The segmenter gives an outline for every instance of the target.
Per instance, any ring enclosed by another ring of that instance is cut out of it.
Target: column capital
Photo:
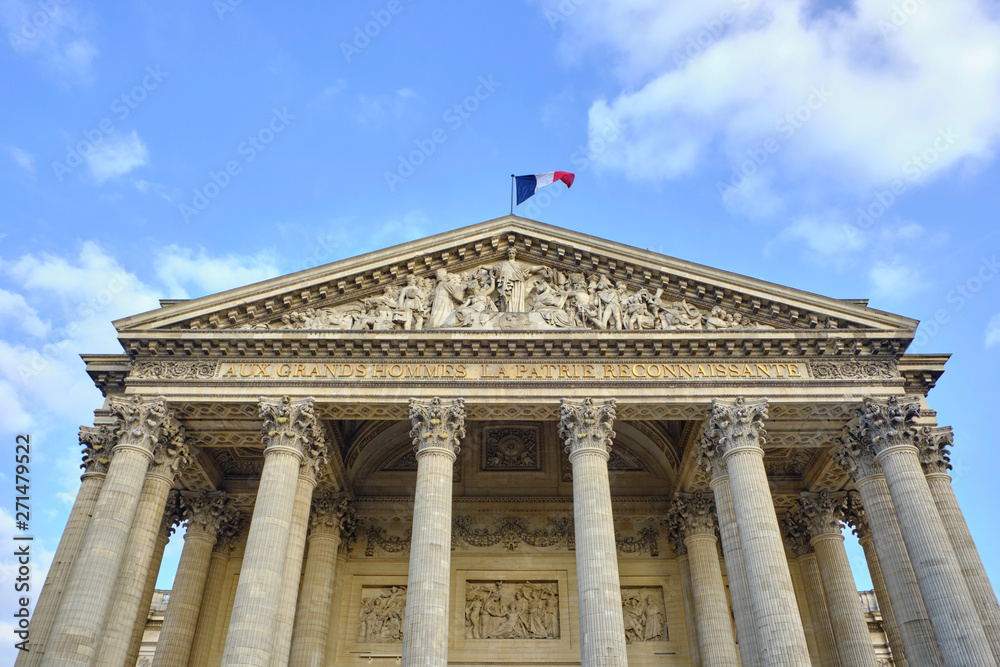
[[[862,439],[857,429],[845,428],[841,436],[835,440],[835,444],[831,449],[831,457],[836,464],[850,475],[852,479],[856,482],[882,474],[881,468],[877,461],[874,449]]]
[[[353,535],[356,529],[357,520],[356,513],[349,500],[344,494],[328,489],[324,489],[317,492],[313,497],[312,508],[309,519],[309,529],[311,535],[327,534],[337,537],[343,541]]]
[[[813,540],[832,535],[841,537],[842,523],[845,517],[846,494],[822,491],[818,493],[803,492],[800,497],[799,506],[801,516]]]
[[[891,448],[903,446],[913,446],[914,422],[920,411],[919,403],[910,401],[901,402],[896,396],[885,399],[866,397],[857,413],[856,439],[860,445],[870,447],[876,457]]]
[[[870,527],[868,523],[867,516],[859,492],[855,491],[849,491],[847,495],[844,507],[844,521],[852,526],[854,534],[862,541],[871,534]]]
[[[184,519],[188,520],[188,533],[195,531],[204,533],[216,540],[221,531],[238,521],[239,513],[233,501],[222,491],[203,491],[199,492],[182,492],[181,497]]]
[[[109,410],[118,418],[117,443],[114,449],[134,449],[140,451],[148,457],[152,457],[154,448],[159,439],[168,416],[165,397],[144,398],[135,396],[130,399],[122,397],[112,397],[109,402]]]
[[[934,473],[947,474],[952,468],[950,461],[950,449],[953,445],[954,437],[951,427],[935,427],[925,426],[918,429],[916,438],[919,456],[924,473],[929,475]]]
[[[722,453],[715,439],[710,436],[708,422],[703,425],[701,436],[694,442],[696,447],[693,457],[694,462],[697,467],[709,473],[711,477],[711,483],[713,490],[717,481],[728,475],[727,467]]]
[[[465,436],[465,417],[464,400],[460,398],[443,400],[437,397],[427,400],[411,398],[409,402],[409,412],[412,428],[410,432],[417,458],[431,450],[443,450],[455,457],[460,449],[459,441]]]
[[[762,447],[766,433],[762,422],[768,417],[768,404],[766,399],[762,398],[747,400],[741,396],[733,400],[713,398],[712,403],[712,412],[708,425],[708,433],[714,444],[715,452],[725,460],[733,451],[748,449],[763,453]]]
[[[106,475],[112,456],[113,447],[116,443],[115,430],[106,424],[92,427],[80,426],[79,441],[82,448],[82,463],[80,467],[84,469],[84,474]]]
[[[221,526],[217,536],[215,551],[224,555],[228,558],[236,548],[244,531],[249,527],[249,518],[244,516],[240,516],[234,520],[225,523]]]
[[[259,401],[259,414],[264,422],[261,435],[265,456],[270,452],[283,451],[298,455],[305,465],[321,466],[326,457],[327,445],[315,412],[314,399],[310,397],[294,400],[286,396],[278,400],[261,397]]]
[[[678,523],[683,539],[687,539],[696,535],[716,536],[718,527],[716,515],[716,507],[714,497],[710,494],[698,491],[693,493],[683,494],[679,493],[675,495],[675,499],[668,512]]]
[[[163,535],[168,541],[170,537],[174,532],[177,525],[183,521],[183,507],[181,503],[181,492],[177,490],[171,490],[168,495],[160,527],[159,534]]]
[[[609,458],[615,433],[612,428],[616,417],[615,399],[609,399],[596,403],[590,397],[580,400],[563,398],[560,402],[560,422],[559,437],[565,441],[566,448],[571,460],[579,453],[585,450],[598,452]]]
[[[679,558],[688,554],[688,549],[685,543],[686,535],[681,519],[675,512],[668,511],[665,518],[661,520],[661,524],[664,526],[665,536],[672,548],[676,557]]]
[[[780,524],[784,545],[798,557],[804,557],[815,552],[811,544],[812,536],[799,507],[795,507],[781,520]]]
[[[151,465],[146,475],[159,475],[171,480],[181,468],[189,466],[197,449],[188,435],[184,426],[177,423],[173,416],[168,416],[168,424],[165,429],[171,429],[171,433],[163,433],[157,440],[153,447]]]

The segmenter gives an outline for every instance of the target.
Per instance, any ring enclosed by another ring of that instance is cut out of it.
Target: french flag
[[[515,177],[516,184],[517,204],[519,205],[532,196],[540,189],[557,181],[562,181],[569,187],[573,184],[575,177],[573,173],[562,171],[555,171],[541,174],[520,176]]]

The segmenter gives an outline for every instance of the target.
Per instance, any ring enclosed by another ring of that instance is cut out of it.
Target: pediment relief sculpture
[[[747,316],[716,306],[707,311],[683,300],[673,301],[665,300],[662,288],[652,292],[615,279],[604,273],[568,272],[516,260],[516,250],[510,249],[506,260],[451,274],[444,268],[438,268],[433,279],[410,274],[403,285],[388,285],[378,294],[356,301],[330,307],[310,308],[285,314],[280,321],[258,324],[256,328],[326,330],[368,330],[372,331],[452,329],[496,330],[579,329],[631,331],[654,330],[666,331],[774,329]]]

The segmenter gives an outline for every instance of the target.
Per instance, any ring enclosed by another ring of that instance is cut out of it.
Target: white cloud
[[[172,195],[167,191],[167,187],[160,183],[150,182],[143,179],[139,179],[134,184],[137,190],[143,194],[148,194],[152,193],[168,202],[173,203],[176,197]]]
[[[250,284],[281,275],[271,254],[263,253],[253,256],[228,255],[219,257],[210,257],[204,249],[193,250],[172,244],[158,252],[154,260],[156,274],[169,298],[187,298],[203,296]]]
[[[119,177],[149,162],[148,149],[139,137],[138,133],[134,130],[125,136],[110,134],[92,150],[85,157],[92,176],[97,183],[102,183],[110,179]]]
[[[991,318],[987,325],[985,335],[985,347],[990,348],[1000,344],[1000,313]]]
[[[842,267],[855,263],[857,252],[867,245],[867,235],[836,212],[825,216],[805,216],[796,220],[782,231],[772,245],[790,243],[804,246],[809,257],[827,264],[832,264]]]
[[[868,276],[871,287],[876,296],[891,299],[896,302],[904,300],[924,289],[927,285],[918,270],[901,262],[898,258],[890,261],[884,260],[876,262],[869,270]]]
[[[98,49],[89,38],[90,29],[87,20],[81,15],[78,3],[56,2],[43,2],[23,0],[0,0],[0,22],[6,30],[6,40],[18,55],[37,59],[43,67],[64,84],[71,85],[88,85],[96,78],[93,63],[99,53]]]
[[[813,17],[808,0],[709,0],[697,3],[661,0],[589,0],[562,24],[566,61],[580,62],[587,56],[614,63],[624,91],[593,103],[588,116],[592,135],[613,117],[622,122],[624,135],[597,159],[606,167],[619,170],[636,179],[661,180],[683,175],[720,156],[733,168],[757,156],[756,171],[782,180],[780,191],[843,190],[860,193],[900,178],[908,184],[923,182],[965,160],[989,160],[1000,133],[1000,25],[977,0],[956,0],[946,3],[925,2],[897,28],[888,23],[893,9],[882,0],[860,0]],[[770,138],[773,150],[763,149]]]
[[[37,312],[27,302],[22,295],[0,289],[0,317],[6,324],[16,323],[26,332],[36,337],[44,336],[48,330],[48,326],[38,316]]]
[[[20,167],[31,174],[35,174],[35,165],[34,156],[27,152],[17,147],[9,147],[7,150],[14,162]]]

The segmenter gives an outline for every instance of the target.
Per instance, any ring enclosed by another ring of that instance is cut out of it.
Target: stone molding
[[[707,427],[713,446],[707,450],[708,456],[721,455],[724,461],[729,454],[738,449],[755,449],[762,452],[766,434],[763,423],[768,416],[768,399],[760,398],[747,400],[743,397],[739,397],[734,400],[712,399],[712,413]]]
[[[160,437],[168,415],[165,397],[158,397],[145,399],[137,396],[130,399],[115,397],[109,400],[109,409],[118,419],[117,441],[115,448],[133,448],[141,450],[151,457]]]
[[[113,449],[116,442],[115,431],[112,427],[105,425],[91,427],[85,426],[80,426],[79,441],[82,448],[82,462],[80,467],[84,469],[85,474],[106,474],[113,454]]]
[[[475,547],[489,547],[500,545],[512,552],[521,544],[537,547],[547,548],[564,546],[571,550],[575,548],[575,536],[573,519],[568,517],[551,517],[549,521],[552,527],[548,530],[542,529],[531,530],[525,518],[514,516],[500,517],[496,522],[496,529],[492,531],[473,515],[455,516],[452,525],[452,548],[463,545]]]
[[[135,362],[128,376],[129,379],[157,380],[206,380],[215,378],[220,361],[202,361],[156,360],[142,359]]]
[[[319,469],[326,463],[327,446],[315,410],[314,399],[308,398],[294,400],[286,396],[279,400],[259,398],[259,416],[263,419],[264,423],[261,433],[265,456],[271,450],[280,448],[297,452],[303,459],[304,464]]]
[[[814,378],[823,380],[858,379],[864,379],[885,380],[898,378],[899,374],[895,361],[855,361],[843,362],[809,361],[810,372]]]
[[[616,412],[614,399],[608,399],[596,404],[590,397],[581,400],[571,399],[561,399],[559,437],[564,440],[571,460],[575,454],[585,450],[598,451],[609,457],[615,433],[613,428]]]
[[[444,400],[436,397],[428,400],[410,398],[409,403],[409,410],[412,427],[410,432],[417,458],[431,449],[444,450],[456,457],[460,449],[460,441],[465,435],[465,417],[464,400],[460,398]]]

